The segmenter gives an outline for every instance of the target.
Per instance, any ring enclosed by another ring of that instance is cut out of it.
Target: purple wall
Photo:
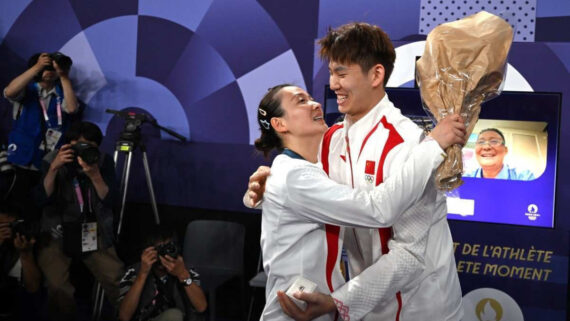
[[[189,143],[179,143],[167,135],[145,125],[143,132],[148,146],[151,170],[158,201],[162,204],[233,211],[247,211],[240,203],[248,176],[263,160],[250,145],[257,136],[256,105],[267,88],[280,82],[291,82],[308,89],[321,101],[328,76],[326,66],[315,55],[317,38],[323,35],[329,26],[335,26],[351,21],[364,21],[380,25],[399,45],[425,39],[429,18],[441,13],[442,19],[454,19],[481,9],[485,1],[444,1],[458,5],[445,8],[442,1],[422,0],[378,1],[322,1],[216,0],[156,2],[151,0],[99,1],[95,2],[71,0],[4,1],[0,3],[0,84],[3,88],[14,77],[24,70],[26,58],[36,51],[61,51],[75,59],[72,74],[79,98],[86,104],[85,118],[98,124],[107,134],[103,149],[112,152],[123,122],[103,112],[107,109],[139,108],[149,113],[163,125],[191,139]],[[515,1],[510,5],[484,8],[504,16],[511,15],[515,30],[525,30],[526,39],[516,38],[508,61],[535,91],[562,92],[559,165],[570,164],[570,6],[567,1]],[[569,166],[559,166],[556,200],[556,229],[539,232],[565,235],[570,228],[570,192]],[[547,314],[549,320],[563,320],[565,307],[559,304],[553,307],[516,298],[527,320],[538,320]],[[558,283],[563,285],[550,295],[558,302],[565,301],[568,266],[567,236],[563,248],[558,250]],[[148,201],[145,185],[139,157],[136,153],[129,201]],[[5,142],[11,125],[11,108],[5,100],[0,101],[0,142]],[[465,229],[478,229],[483,235],[501,227],[488,228],[485,224],[453,223],[454,235],[461,235]],[[474,280],[467,275],[461,275],[466,289],[476,288],[488,279]],[[533,230],[513,228],[511,235],[533,235]],[[501,286],[504,291],[511,289],[508,284]]]

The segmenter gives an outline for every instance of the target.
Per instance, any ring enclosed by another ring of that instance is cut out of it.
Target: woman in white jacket
[[[274,160],[266,184],[263,204],[261,242],[264,269],[268,276],[266,291],[266,303],[261,320],[290,320],[281,309],[277,299],[277,291],[286,291],[299,275],[317,284],[317,292],[330,293],[345,282],[339,265],[340,253],[342,246],[342,226],[379,228],[391,226],[399,215],[419,199],[433,172],[445,157],[443,150],[451,144],[464,144],[464,127],[459,116],[451,116],[440,122],[423,142],[417,146],[398,174],[391,177],[371,191],[367,192],[356,190],[349,186],[339,184],[329,179],[318,160],[318,152],[323,134],[327,129],[320,104],[316,102],[301,88],[286,84],[271,88],[261,101],[258,110],[258,121],[262,136],[256,140],[255,147],[267,156],[274,148],[281,152]],[[318,320],[334,320],[335,314],[331,313],[323,316]],[[332,298],[328,297],[330,306],[335,304]],[[423,262],[423,257],[416,258]]]

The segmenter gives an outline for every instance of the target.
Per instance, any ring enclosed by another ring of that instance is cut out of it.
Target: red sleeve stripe
[[[335,124],[327,130],[327,131],[324,135],[322,144],[321,159],[324,171],[328,174],[329,174],[329,159],[330,145],[333,134],[339,129],[343,127],[343,124]]]
[[[385,128],[389,130],[389,135],[381,155],[378,166],[376,178],[376,187],[383,182],[383,169],[386,158],[388,153],[396,146],[404,142],[402,138],[392,124],[389,123],[384,115],[380,121]],[[380,240],[381,244],[382,254],[388,253],[388,241],[391,237],[392,232],[390,228],[380,228],[379,231]]]
[[[395,321],[399,321],[400,319],[400,315],[402,308],[403,304],[402,301],[401,292],[397,292],[396,295],[397,300],[398,304],[398,308]]]
[[[332,283],[332,274],[337,261],[339,252],[338,243],[340,227],[326,224],[325,226],[327,246],[326,276],[326,279],[330,292],[334,291]],[[333,134],[339,129],[343,127],[343,124],[335,124],[327,130],[323,138],[321,154],[321,161],[325,172],[329,175],[329,159],[330,145]]]
[[[381,253],[384,254],[389,253],[388,242],[392,236],[392,230],[391,226],[386,228],[378,228],[381,246]]]
[[[325,226],[327,246],[326,276],[327,284],[331,293],[334,291],[332,283],[332,275],[333,271],[338,259],[339,248],[338,247],[338,243],[340,228],[341,227],[337,226],[326,224]]]
[[[380,158],[376,178],[376,186],[383,182],[383,169],[386,158],[388,153],[395,147],[400,144],[404,142],[403,138],[399,134],[392,124],[388,123],[385,116],[380,121],[385,128],[389,130],[389,134],[388,138],[386,142]]]
[[[403,138],[399,134],[393,125],[388,122],[385,116],[380,121],[385,128],[388,129],[389,133],[388,138],[385,145],[380,158],[376,178],[376,186],[383,182],[383,169],[386,158],[388,153],[396,146],[404,142]],[[389,253],[388,242],[392,235],[392,228],[378,228],[381,245],[382,254]],[[398,303],[398,308],[395,320],[398,321],[400,320],[400,315],[402,307],[402,302],[401,293],[399,292],[395,295]]]

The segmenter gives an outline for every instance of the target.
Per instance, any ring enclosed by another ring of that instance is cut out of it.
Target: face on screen
[[[475,150],[476,158],[479,164],[483,168],[495,168],[499,169],[503,167],[503,162],[508,150],[502,137],[497,133],[493,131],[485,131],[479,135],[476,143]]]

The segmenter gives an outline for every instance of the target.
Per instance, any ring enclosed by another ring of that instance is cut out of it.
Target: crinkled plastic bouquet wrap
[[[506,70],[506,61],[513,37],[513,31],[510,25],[501,18],[483,11],[457,21],[443,24],[435,28],[428,34],[424,54],[417,62],[417,76],[424,109],[437,121],[451,114],[460,114],[466,121],[467,137],[470,135],[478,119],[482,103],[499,95],[501,91],[501,86]],[[446,149],[447,157],[436,171],[436,185],[441,190],[450,191],[460,186],[463,182],[461,178],[463,167],[461,146],[455,145]]]

